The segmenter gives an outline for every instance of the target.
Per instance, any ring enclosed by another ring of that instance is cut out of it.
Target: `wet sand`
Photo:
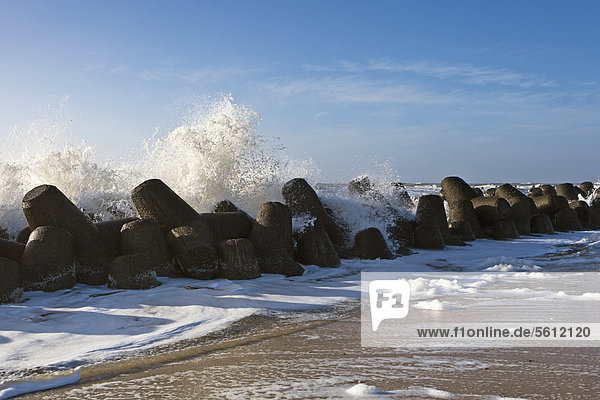
[[[261,399],[267,398],[296,399],[349,398],[345,390],[360,381],[383,390],[396,392],[384,398],[438,398],[446,394],[406,389],[418,387],[432,388],[458,394],[460,398],[494,398],[500,396],[533,399],[597,399],[600,392],[600,348],[561,348],[467,349],[447,351],[360,348],[360,317],[359,304],[354,302],[339,307],[334,311],[285,317],[251,317],[229,329],[221,340],[206,338],[201,342],[139,358],[85,368],[80,383],[58,389],[22,396],[27,399],[198,399],[222,398]]]

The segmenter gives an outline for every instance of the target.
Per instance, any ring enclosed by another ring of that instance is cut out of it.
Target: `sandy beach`
[[[600,49],[600,0],[560,1],[269,1],[75,1],[3,0],[0,7],[0,197],[0,399],[472,399],[495,400],[550,399],[600,399]]]
[[[352,398],[363,385],[374,386],[389,398],[473,398],[491,399],[514,398],[539,399],[595,399],[600,388],[597,377],[600,372],[600,351],[596,348],[523,348],[478,350],[468,348],[451,351],[360,348],[360,315],[358,302],[354,301],[327,311],[285,317],[251,317],[227,330],[225,336],[216,341],[217,336],[202,339],[204,343],[187,343],[183,348],[164,351],[145,357],[89,367],[82,371],[82,380],[74,385],[21,397],[25,399],[142,399],[261,398]]]

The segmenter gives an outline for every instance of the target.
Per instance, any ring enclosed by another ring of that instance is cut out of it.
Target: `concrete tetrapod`
[[[65,229],[71,233],[74,243],[75,258],[77,282],[93,285],[104,285],[107,281],[109,265],[108,258],[99,231],[89,219],[57,188],[51,185],[41,185],[28,192],[23,199],[22,206],[29,225],[33,231],[40,226],[53,226]]]
[[[288,276],[292,276],[303,275],[304,269],[293,259],[292,220],[290,210],[286,205],[279,202],[267,202],[261,206],[252,227],[249,238],[254,247],[254,251],[262,273],[282,274]]]
[[[73,287],[76,282],[76,269],[74,263],[74,241],[72,235],[65,229],[53,226],[42,226],[33,230],[26,245],[21,262],[22,271],[21,275],[25,290],[39,290],[50,292]]]

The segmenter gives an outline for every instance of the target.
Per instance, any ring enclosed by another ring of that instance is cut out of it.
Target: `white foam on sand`
[[[386,392],[381,390],[375,386],[369,385],[363,383],[359,383],[347,389],[345,393],[353,397],[359,397],[364,398],[365,396],[386,395],[390,395],[394,393],[390,392]]]
[[[384,391],[375,386],[359,383],[345,390],[345,394],[350,397],[366,399],[385,397],[417,399],[445,399],[468,398],[474,398],[486,400],[524,400],[526,399],[499,396],[493,395],[469,395],[457,394],[446,391],[428,387],[412,387],[407,389],[390,391]]]
[[[509,272],[518,271],[541,270],[542,268],[539,266],[522,266],[516,267],[510,264],[498,264],[491,267],[485,269],[488,271]]]
[[[127,290],[121,291],[83,285],[53,293],[26,292],[17,303],[0,305],[0,361],[2,377],[10,378],[12,372],[41,367],[70,368],[136,352],[186,339],[195,338],[226,327],[235,321],[256,313],[308,309],[360,298],[360,271],[415,271],[414,298],[419,308],[444,311],[464,306],[450,299],[467,295],[472,297],[485,292],[486,286],[500,278],[486,270],[499,264],[496,254],[501,254],[514,265],[523,265],[536,256],[553,250],[557,244],[565,245],[582,239],[584,232],[537,238],[533,237],[510,242],[476,241],[469,247],[451,247],[443,251],[423,251],[393,260],[344,260],[340,268],[322,268],[307,265],[304,276],[291,278],[266,274],[257,279],[244,281],[213,280],[203,281],[184,278],[159,278],[162,286],[142,291]],[[533,290],[528,285],[543,285],[544,279],[554,279],[536,271],[523,273],[516,288],[507,293],[516,300],[560,298],[556,291]],[[457,267],[469,271],[482,271],[476,278],[460,279],[456,273],[449,273],[447,278],[426,279],[419,272],[439,271],[447,267]],[[598,293],[588,290],[585,295],[569,293],[574,301],[598,301]]]
[[[449,310],[458,309],[462,307],[456,306],[450,302],[446,301],[441,301],[438,299],[434,299],[430,301],[421,301],[411,305],[413,307],[420,309],[436,311]]]
[[[35,381],[13,382],[7,383],[0,388],[0,399],[6,399],[32,392],[51,389],[75,383],[80,380],[80,367],[73,370],[70,374],[59,376],[44,380]]]
[[[345,395],[352,397],[365,399],[392,396],[396,398],[425,399],[451,399],[467,397],[468,398],[473,396],[470,395],[464,396],[446,391],[428,387],[412,387],[407,389],[390,391],[383,391],[375,386],[359,383],[345,390]],[[499,400],[504,398],[497,396],[491,396],[495,399]]]

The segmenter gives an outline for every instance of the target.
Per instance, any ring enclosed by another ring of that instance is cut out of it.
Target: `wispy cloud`
[[[441,104],[454,102],[454,97],[444,94],[435,93],[413,86],[396,83],[366,79],[359,77],[353,76],[351,77],[330,77],[308,78],[291,80],[287,79],[279,79],[268,83],[263,86],[270,91],[285,97],[293,97],[301,95],[306,95],[316,100],[339,104],[346,103],[364,103],[422,104]]]
[[[333,110],[351,106],[362,107],[363,116],[391,121],[395,120],[405,122],[419,120],[427,124],[445,122],[459,130],[464,125],[480,124],[485,127],[484,132],[500,129],[502,133],[530,131],[555,132],[557,127],[578,126],[578,132],[582,134],[598,124],[597,108],[600,103],[600,96],[565,88],[550,88],[511,86],[478,86],[454,84],[440,86],[419,84],[410,79],[388,78],[358,73],[328,73],[299,78],[290,76],[271,80],[256,87],[260,91],[267,90],[283,100],[297,104],[311,104],[320,108],[331,106]],[[521,131],[513,127],[520,123],[526,124],[518,127]]]
[[[331,66],[318,65],[309,63],[305,63],[301,66],[306,70],[308,71],[321,72],[332,72],[338,70],[338,68]]]
[[[600,82],[594,81],[577,81],[574,83],[580,86],[584,86],[588,87],[592,86],[599,86],[600,84]]]
[[[369,78],[357,75],[350,76],[325,76],[299,79],[281,78],[262,85],[267,90],[282,97],[297,100],[299,96],[304,96],[304,101],[317,102],[325,102],[339,105],[366,104],[420,106],[435,106],[473,108],[501,109],[505,111],[511,108],[547,108],[552,105],[568,100],[572,101],[576,95],[556,92],[538,91],[522,89],[517,90],[501,89],[491,90],[483,89],[473,90],[457,87],[451,90],[446,90],[430,88],[413,83]]]
[[[474,85],[498,85],[528,88],[537,86],[542,87],[555,87],[559,85],[555,82],[537,75],[521,73],[507,69],[497,69],[477,66],[467,63],[455,64],[420,61],[400,63],[381,59],[373,59],[363,63],[356,63],[348,61],[341,61],[332,66],[324,66],[305,63],[304,68],[309,71],[318,72],[343,72],[350,73],[373,72],[406,73],[431,76],[442,79],[451,78],[457,78],[464,83]]]
[[[464,82],[477,85],[482,85],[495,84],[507,86],[529,87],[538,86],[553,87],[558,86],[556,82],[531,74],[526,74],[513,71],[506,69],[495,69],[483,67],[479,67],[469,64],[439,64],[427,62],[419,62],[408,64],[397,64],[379,60],[371,60],[368,67],[374,70],[400,71],[404,71],[430,75],[441,78],[456,77],[463,78]]]

